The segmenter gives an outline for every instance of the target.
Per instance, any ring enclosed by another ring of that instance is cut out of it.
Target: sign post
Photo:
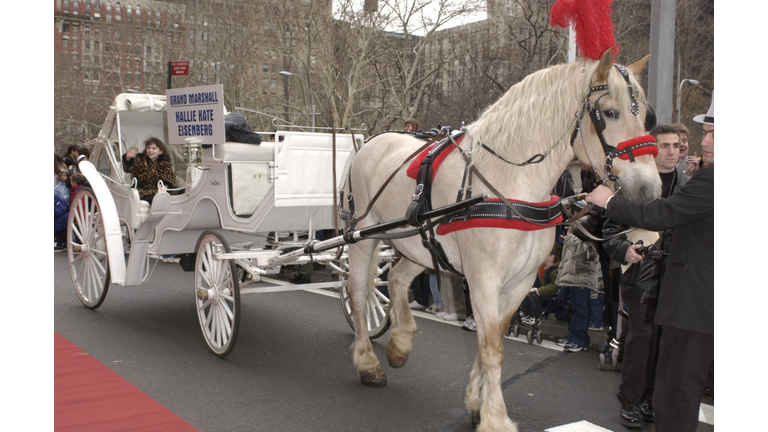
[[[166,90],[166,102],[168,133],[168,144],[185,144],[185,139],[196,138],[203,144],[225,144],[225,138],[223,88],[222,84]]]
[[[168,65],[167,89],[171,89],[171,76],[189,76],[189,61],[170,62],[169,60]]]

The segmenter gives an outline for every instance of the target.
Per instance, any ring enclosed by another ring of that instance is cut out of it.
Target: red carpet
[[[197,430],[181,418],[60,335],[54,332],[55,368],[55,415],[54,422],[56,431],[180,431],[189,432]]]

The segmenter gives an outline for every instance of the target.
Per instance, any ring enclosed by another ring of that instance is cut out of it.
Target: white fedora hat
[[[702,114],[695,116],[693,119],[695,122],[714,125],[714,90],[713,88],[712,95],[711,105],[706,115]]]

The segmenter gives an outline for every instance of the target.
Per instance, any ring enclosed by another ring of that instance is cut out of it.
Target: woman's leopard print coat
[[[124,171],[133,175],[137,181],[137,188],[141,199],[150,194],[156,194],[158,190],[157,186],[158,180],[162,180],[166,188],[174,188],[175,176],[171,160],[167,154],[160,154],[154,162],[143,153],[139,153],[128,162],[123,154],[122,163]]]

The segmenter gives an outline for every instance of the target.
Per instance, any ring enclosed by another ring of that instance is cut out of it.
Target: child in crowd
[[[54,186],[54,192],[58,194],[62,199],[69,203],[70,199],[70,192],[66,185],[68,179],[68,175],[66,171],[61,171],[58,175],[59,182]]]
[[[531,326],[535,324],[536,320],[542,313],[542,298],[550,298],[556,295],[560,288],[555,282],[557,278],[561,258],[562,248],[559,244],[555,243],[550,253],[538,270],[536,280],[534,286],[529,294],[523,301],[520,307],[523,316],[521,320],[524,325]]]
[[[66,250],[66,233],[68,218],[68,213],[69,207],[68,200],[64,200],[60,195],[54,192],[54,225],[55,243],[54,252],[60,252]]]
[[[75,173],[70,176],[70,182],[71,186],[70,191],[70,206],[71,204],[71,200],[75,195],[86,183],[86,179],[84,175],[80,173]]]
[[[556,343],[567,351],[576,352],[587,350],[590,342],[588,331],[590,308],[590,303],[595,293],[603,292],[603,285],[601,265],[597,249],[593,241],[581,230],[583,229],[594,235],[602,232],[602,222],[598,213],[594,211],[584,217],[579,227],[575,227],[565,237],[563,245],[562,259],[555,283],[563,289],[568,289],[573,314],[569,322],[569,334]]]

